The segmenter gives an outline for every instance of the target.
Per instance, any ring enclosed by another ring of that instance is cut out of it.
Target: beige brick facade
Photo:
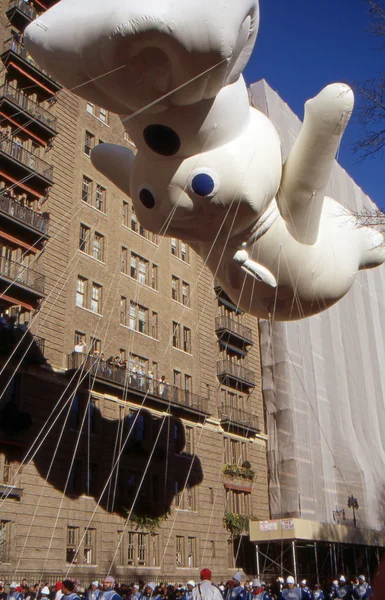
[[[201,567],[209,566],[217,579],[228,578],[236,563],[251,574],[255,571],[254,555],[245,535],[233,545],[223,524],[224,513],[240,513],[264,519],[269,517],[265,427],[261,383],[258,320],[240,313],[214,284],[212,275],[193,251],[166,237],[156,240],[136,224],[130,201],[92,167],[87,148],[104,141],[129,145],[118,117],[103,112],[62,89],[53,105],[40,90],[52,84],[37,69],[32,73],[27,59],[3,53],[2,84],[32,94],[30,99],[57,117],[56,135],[32,150],[54,167],[54,183],[40,196],[41,210],[49,213],[49,237],[36,253],[24,248],[30,232],[19,223],[13,242],[2,238],[2,261],[18,261],[18,241],[34,269],[46,276],[43,302],[35,291],[0,273],[2,285],[1,313],[4,320],[13,314],[22,326],[19,305],[34,334],[44,339],[44,358],[28,333],[32,348],[25,354],[15,353],[1,376],[2,390],[17,367],[17,372],[0,401],[0,488],[6,499],[0,500],[0,577],[19,577],[42,572],[53,579],[68,572],[87,582],[111,569],[124,581],[147,579],[181,581],[197,577]],[[11,203],[20,202],[19,195],[25,193],[29,208],[36,210],[35,179],[25,180],[14,155],[4,146],[1,181],[2,194],[13,185]],[[138,363],[155,377],[149,380],[83,354],[73,354],[76,332],[84,334],[88,352],[92,350],[93,339],[100,340],[95,347],[106,358],[122,355],[131,369]],[[24,121],[3,111],[7,99],[3,93],[1,126],[3,136],[20,137],[24,149],[36,142],[38,123],[31,143],[33,116]],[[3,2],[0,18],[1,45],[26,19],[24,2]],[[134,512],[151,517],[171,511],[154,533],[125,518],[138,492]],[[1,335],[1,362],[5,364],[21,334],[21,328]],[[13,215],[0,210],[1,232],[13,227]],[[164,374],[171,385],[165,389],[157,381]],[[125,439],[136,415],[137,420],[125,446]],[[119,469],[111,472],[120,450]],[[43,445],[37,445],[53,424]],[[23,457],[33,455],[37,453],[20,467]],[[225,475],[224,464],[233,465]]]

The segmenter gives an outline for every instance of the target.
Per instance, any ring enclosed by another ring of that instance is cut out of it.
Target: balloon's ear
[[[92,151],[91,158],[94,167],[109,179],[126,195],[130,196],[130,183],[131,173],[135,155],[133,151],[123,146],[107,143],[97,145]]]

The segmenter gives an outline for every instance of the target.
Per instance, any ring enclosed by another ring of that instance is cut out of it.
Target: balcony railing
[[[30,21],[32,21],[36,19],[39,14],[34,7],[29,4],[28,4],[23,0],[10,0],[9,5],[9,7],[6,12],[9,13],[13,9],[17,8],[18,9],[25,14]]]
[[[134,391],[142,394],[161,399],[164,402],[209,415],[207,399],[194,393],[160,381],[142,374],[138,372],[134,372],[126,368],[121,368],[99,358],[78,352],[72,352],[68,357],[68,369],[72,370],[84,365],[84,369],[97,378]]]
[[[45,340],[41,337],[26,333],[24,328],[19,326],[15,327],[10,325],[5,327],[4,324],[0,330],[0,352],[6,353],[15,352],[15,358],[22,356],[27,359],[36,360],[40,362],[44,361],[45,345]]]
[[[236,337],[244,341],[249,344],[252,344],[252,330],[240,323],[226,316],[220,316],[216,318],[216,332],[222,331],[226,331]]]
[[[30,268],[25,266],[22,264],[3,257],[0,257],[0,278],[5,277],[10,280],[12,280],[13,285],[23,285],[40,294],[44,294],[45,280],[44,276]]]
[[[25,149],[20,145],[14,142],[9,138],[2,138],[0,141],[0,151],[6,154],[25,166],[43,177],[47,180],[52,182],[53,176],[53,167],[46,162]]]
[[[13,37],[7,39],[4,43],[3,47],[2,54],[12,51],[37,70],[43,74],[57,86],[61,88],[60,84],[53,79],[50,74],[39,66],[33,59],[29,54],[27,50],[23,44],[19,41]]]
[[[219,378],[224,379],[231,379],[244,385],[248,387],[255,387],[255,379],[254,372],[236,363],[232,362],[228,360],[220,360],[217,364],[217,374]]]
[[[53,130],[56,130],[57,118],[40,105],[31,100],[17,89],[9,84],[5,84],[0,87],[0,100],[5,97],[39,121]]]
[[[222,423],[231,426],[240,427],[249,431],[255,432],[256,431],[260,431],[259,421],[256,416],[249,413],[238,408],[232,406],[228,404],[222,404],[220,411],[220,418]]]
[[[40,233],[46,235],[48,232],[48,219],[27,207],[23,206],[3,193],[4,194],[0,194],[0,212],[10,216],[14,219],[36,230]]]

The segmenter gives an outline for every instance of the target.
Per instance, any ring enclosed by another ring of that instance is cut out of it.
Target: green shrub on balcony
[[[138,510],[134,510],[131,514],[129,520],[136,524],[136,530],[143,529],[149,531],[153,536],[157,531],[163,522],[167,521],[171,514],[171,510],[158,507],[151,506],[146,503],[140,502],[138,506]],[[125,518],[128,518],[130,510],[126,509],[123,509]]]
[[[249,517],[242,514],[226,512],[222,520],[224,528],[231,534],[232,539],[239,538],[243,534],[249,534]]]
[[[241,466],[234,464],[224,464],[222,468],[223,474],[232,477],[237,477],[248,480],[253,480],[256,472],[252,469],[247,467]]]

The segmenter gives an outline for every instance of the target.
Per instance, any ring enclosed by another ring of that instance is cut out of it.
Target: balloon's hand
[[[265,267],[256,262],[250,258],[246,250],[240,250],[234,255],[234,259],[237,263],[241,265],[242,270],[253,277],[257,280],[266,284],[273,288],[277,288],[277,282],[273,274]]]

